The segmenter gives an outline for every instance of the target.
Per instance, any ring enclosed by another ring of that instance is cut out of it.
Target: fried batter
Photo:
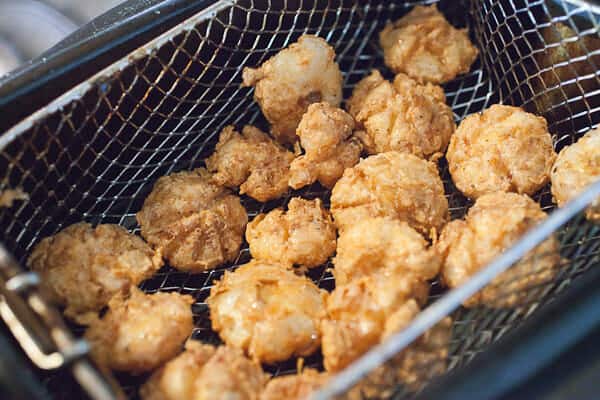
[[[331,210],[338,228],[341,231],[366,218],[384,216],[408,222],[411,227],[426,235],[439,231],[449,218],[448,203],[444,195],[444,189],[436,165],[432,162],[421,159],[413,155],[395,152],[389,152],[371,156],[361,161],[355,167],[347,169],[332,191],[331,200]]]
[[[263,202],[280,197],[287,191],[290,171],[290,164],[294,158],[294,154],[287,150],[270,138],[267,134],[252,126],[248,125],[243,128],[241,136],[232,125],[225,127],[221,133],[215,152],[205,161],[209,171],[215,173],[213,179],[217,184],[233,188],[240,187],[240,194],[245,194],[259,201]]]
[[[293,356],[306,356],[312,354],[320,345],[320,322],[325,316],[325,301],[327,292],[318,288],[309,279],[297,275],[283,266],[254,260],[232,272],[226,272],[222,279],[215,284],[207,301],[213,328],[228,345],[243,349],[254,360],[269,363],[286,360]]]
[[[117,225],[98,225],[95,229],[89,223],[77,223],[66,228],[55,235],[46,238],[36,245],[28,260],[29,267],[40,275],[45,289],[57,303],[66,306],[65,315],[78,321],[84,323],[106,305],[114,294],[131,286],[135,286],[150,276],[162,266],[161,254],[156,254],[143,240]]]
[[[371,74],[357,84],[347,105],[350,113],[360,125],[363,130],[358,134],[369,154],[375,154],[390,151],[396,151],[414,154],[423,158],[437,158],[444,152],[455,129],[452,109],[447,105],[443,89],[439,86],[431,84],[419,84],[414,80],[403,74],[398,74],[395,78],[393,84],[383,78],[378,70],[373,70]]]
[[[255,86],[254,98],[260,106],[265,117],[272,125],[272,133],[281,143],[292,143],[297,140],[296,129],[303,115],[310,104],[318,102],[326,102],[334,106],[339,106],[342,99],[342,75],[338,65],[335,61],[335,53],[332,47],[323,39],[312,35],[304,35],[299,38],[298,42],[281,51],[263,64],[258,69],[244,68],[243,73],[243,86]]]
[[[526,112],[515,106],[493,105],[481,114],[473,114],[464,119],[451,139],[447,154],[449,170],[458,189],[468,197],[475,199],[487,193],[498,191],[513,192],[531,195],[548,183],[551,169],[556,156],[545,119]]]
[[[92,353],[99,365],[119,371],[125,371],[136,374],[151,371],[179,353],[186,339],[191,333],[193,326],[193,318],[190,305],[194,302],[193,297],[176,293],[166,293],[146,294],[133,286],[128,297],[117,295],[110,300],[108,310],[102,318],[93,320],[85,334],[86,338],[92,346]]]
[[[354,119],[344,111],[324,102],[312,104],[308,107],[308,111],[304,114],[296,132],[300,139],[300,144],[306,153],[295,159],[291,165],[289,186],[296,189],[309,185],[318,180],[324,187],[331,188],[342,175],[344,170],[358,163],[362,149],[360,141],[352,135],[354,127]]]
[[[551,173],[552,193],[559,207],[576,197],[580,193],[589,185],[600,178],[600,127],[589,131],[574,144],[565,148],[560,152],[554,165]],[[598,198],[586,212],[587,218],[593,221],[600,222],[600,198]]]
[[[468,212],[466,219],[452,221],[443,230],[439,241],[436,245],[443,258],[442,277],[445,284],[451,288],[460,286],[479,270],[520,239],[520,237],[546,217],[539,205],[527,196],[513,193],[496,192],[484,195],[478,199]],[[554,235],[530,252],[526,257],[498,276],[485,288],[467,300],[463,305],[470,307],[481,305],[500,308],[520,305],[527,300],[528,290],[545,284],[551,281],[558,271],[560,260],[558,249],[558,241]]]
[[[298,266],[310,268],[318,266],[326,262],[336,249],[336,229],[329,211],[324,208],[320,199],[310,201],[299,198],[294,198],[289,201],[287,213],[280,209],[276,209],[266,214],[259,214],[247,225],[246,236],[252,256],[256,259],[288,266]]]
[[[160,178],[147,198],[140,212],[136,216],[141,228],[141,235],[168,260],[171,266],[185,271],[200,272],[236,258],[243,239],[243,235],[248,219],[247,214],[238,197],[212,181],[211,176],[206,170],[200,168],[193,171],[178,172]]]
[[[325,384],[329,378],[327,373],[321,373],[313,369],[304,369],[300,374],[277,377],[269,381],[265,389],[259,400],[308,400],[312,394]]]
[[[435,4],[430,6],[417,6],[406,15],[393,23],[388,23],[379,36],[380,44],[383,49],[385,64],[396,73],[402,72],[421,82],[443,83],[452,80],[458,75],[468,72],[471,66],[478,56],[478,50],[469,40],[467,29],[455,29],[438,10]]]

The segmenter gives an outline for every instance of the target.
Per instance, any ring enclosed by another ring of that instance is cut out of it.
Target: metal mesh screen
[[[376,67],[386,73],[376,35],[388,20],[400,17],[415,4],[434,1],[408,2],[326,0],[241,0],[219,2],[208,11],[191,19],[59,99],[53,107],[36,115],[6,135],[0,153],[0,189],[21,187],[31,198],[0,211],[1,239],[22,264],[33,246],[41,239],[75,222],[118,223],[137,233],[135,215],[157,178],[174,171],[200,166],[213,149],[222,127],[250,123],[267,128],[249,89],[240,88],[242,66],[257,66],[306,32],[322,36],[335,48],[344,77],[344,94],[347,99],[355,83]],[[483,54],[470,73],[445,85],[446,94],[457,121],[498,101],[522,105],[547,116],[558,150],[599,120],[598,47],[565,57],[547,58],[548,49],[565,49],[565,42],[593,44],[598,40],[598,13],[574,2],[473,0],[466,18],[465,4],[443,0],[439,7],[456,27],[470,24],[472,36]],[[546,302],[570,283],[571,279],[600,261],[600,229],[578,217],[559,233],[564,266],[554,282],[531,291],[530,302],[516,309],[492,310],[483,308],[463,309],[455,313],[447,369],[459,368]],[[211,331],[205,300],[213,283],[226,269],[250,260],[246,245],[235,262],[205,273],[189,274],[166,267],[141,286],[146,291],[178,291],[195,296],[194,312],[196,324],[192,337],[218,343],[218,337]],[[328,206],[328,193],[318,184],[264,205],[246,197],[242,201],[251,217],[287,203],[291,196],[321,197]],[[453,219],[462,217],[470,204],[452,185],[444,159],[440,164]],[[327,264],[308,274],[318,285],[331,291],[335,285]],[[294,372],[295,360],[265,368],[274,375]],[[548,212],[553,208],[548,188],[534,196]],[[129,395],[134,396],[141,378],[121,377]],[[70,395],[55,379],[50,384],[58,399]],[[555,28],[564,23],[574,35],[544,33]],[[434,281],[430,301],[434,301],[444,289]],[[319,355],[308,359],[306,365],[321,367]]]

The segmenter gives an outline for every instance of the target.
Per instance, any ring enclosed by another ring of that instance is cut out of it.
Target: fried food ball
[[[527,231],[546,218],[546,214],[541,209],[539,205],[527,196],[513,193],[496,192],[481,196],[469,210],[465,219],[452,221],[444,229],[436,246],[443,258],[442,277],[444,283],[451,288],[459,287],[473,275],[521,238]],[[499,275],[487,286],[464,303],[467,308],[482,305],[501,308],[518,306],[527,300],[528,290],[551,282],[558,271],[560,260],[558,250],[559,244],[555,236],[551,236],[520,261]]]
[[[36,245],[28,260],[28,266],[42,277],[42,284],[52,298],[59,304],[66,306],[65,315],[81,323],[85,323],[107,304],[112,296],[130,286],[135,286],[150,276],[162,266],[162,258],[149,247],[143,240],[117,225],[106,224],[93,227],[87,223],[77,223],[66,228],[55,235],[46,238]]]
[[[439,231],[449,218],[448,203],[444,195],[444,188],[435,164],[412,155],[396,152],[389,152],[371,156],[361,161],[355,167],[347,169],[332,190],[331,201],[331,211],[340,232],[360,221],[372,217],[389,217],[406,222],[422,234],[435,236],[435,231]]]
[[[421,82],[443,83],[452,80],[458,75],[468,72],[471,66],[478,56],[478,50],[469,40],[467,29],[455,29],[438,10],[435,4],[430,6],[416,6],[406,15],[393,23],[388,23],[379,36],[380,44],[384,52],[384,62],[395,73],[404,73]]]
[[[125,371],[135,374],[151,371],[178,354],[193,328],[193,317],[190,305],[195,301],[191,296],[174,293],[164,293],[146,294],[133,286],[128,297],[118,294],[109,301],[108,310],[105,315],[92,321],[84,336],[92,346],[92,353],[99,365],[119,371]]]
[[[551,169],[556,156],[545,119],[526,112],[518,107],[494,105],[480,114],[473,114],[464,119],[451,139],[447,154],[449,169],[456,187],[468,197],[475,199],[485,194],[498,191],[513,192],[531,195],[548,183]]]
[[[297,266],[311,268],[324,264],[336,249],[336,229],[329,211],[324,208],[320,199],[308,200],[297,198],[292,198],[289,203],[287,213],[282,209],[276,209],[266,214],[259,214],[247,225],[246,236],[252,256],[256,259],[288,266]]]
[[[280,197],[287,191],[291,163],[294,158],[294,154],[284,148],[259,129],[246,124],[243,129],[241,136],[232,125],[225,127],[221,133],[215,151],[206,161],[207,169],[214,173],[213,180],[220,185],[232,188],[240,187],[240,194],[245,194],[259,201],[263,202]]]
[[[207,301],[213,328],[228,345],[242,349],[253,359],[265,363],[272,363],[285,360],[293,356],[306,356],[312,354],[320,345],[320,329],[321,321],[325,316],[325,301],[327,292],[320,289],[308,278],[299,276],[284,266],[254,260],[232,272],[227,271],[221,280],[214,285]]]
[[[322,373],[312,369],[308,368],[295,375],[281,376],[274,378],[268,382],[265,389],[259,400],[279,400],[283,399],[290,400],[308,400],[312,394],[322,387],[327,381],[329,377],[327,373]]]
[[[216,347],[195,341],[188,340],[185,351],[153,374],[140,390],[141,400],[173,400],[188,399],[201,400],[224,399],[258,400],[267,380],[267,375],[263,373],[260,365],[246,358],[241,350],[225,346]]]
[[[344,111],[325,102],[310,104],[301,120],[296,132],[300,139],[300,144],[306,153],[294,160],[291,165],[290,172],[289,186],[296,189],[312,184],[318,180],[322,185],[330,189],[342,175],[344,170],[358,163],[362,149],[360,141],[353,136],[354,119]]]
[[[237,256],[248,219],[245,208],[241,204],[240,199],[221,186],[213,182],[210,174],[203,167],[195,170],[175,173],[162,177],[158,180],[149,196],[145,199],[143,207],[136,216],[141,228],[141,235],[168,260],[171,266],[185,271],[198,272],[213,268],[225,262],[234,260]]]
[[[414,154],[422,158],[435,159],[440,157],[447,147],[451,136],[456,129],[451,108],[447,105],[443,89],[439,86],[431,84],[420,84],[403,74],[396,75],[393,84],[383,78],[379,71],[373,70],[370,75],[363,79],[355,86],[352,96],[348,101],[347,106],[350,113],[360,125],[363,130],[356,134],[362,141],[369,155],[390,151],[396,151]]]
[[[358,221],[340,234],[337,247],[337,252],[334,262],[334,272],[336,284],[345,284],[354,279],[372,274],[382,274],[382,280],[389,274],[398,274],[409,273],[422,280],[433,279],[438,273],[441,266],[441,259],[434,248],[430,248],[426,240],[405,222],[387,218],[380,217],[378,218],[369,218]]]
[[[303,115],[310,104],[318,102],[326,102],[336,107],[340,105],[342,98],[342,75],[338,65],[335,61],[335,53],[332,47],[323,39],[312,35],[302,35],[299,40],[280,52],[256,69],[250,68],[243,68],[243,86],[255,86],[254,96],[267,120],[272,124],[272,133],[280,143],[292,143],[296,141],[296,129]]]
[[[600,178],[600,127],[589,131],[574,144],[563,149],[559,154],[554,165],[551,173],[552,193],[559,207],[576,197],[580,193],[589,185]],[[600,197],[588,209],[586,213],[587,218],[593,221],[600,222]]]

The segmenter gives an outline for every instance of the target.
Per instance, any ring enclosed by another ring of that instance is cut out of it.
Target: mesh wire
[[[22,187],[31,199],[0,210],[0,238],[23,264],[34,243],[77,221],[120,224],[137,233],[135,215],[157,178],[170,172],[200,166],[213,149],[220,130],[226,125],[251,123],[267,128],[250,90],[240,87],[242,65],[257,66],[306,32],[324,37],[336,50],[344,78],[344,94],[347,99],[354,84],[376,67],[387,75],[376,36],[387,20],[398,18],[414,5],[435,1],[404,2],[329,0],[240,0],[227,3],[207,19],[172,30],[160,44],[135,53],[123,67],[93,81],[55,111],[44,113],[0,151],[0,188]],[[600,50],[593,46],[598,39],[598,14],[585,7],[557,1],[498,1],[484,0],[471,2],[470,15],[464,12],[466,4],[448,1],[439,6],[455,26],[470,26],[473,38],[483,53],[470,72],[444,87],[457,121],[498,101],[520,105],[547,116],[557,149],[571,142],[600,120],[597,64]],[[454,314],[447,369],[459,368],[554,297],[576,277],[600,261],[600,230],[579,216],[558,233],[564,265],[554,281],[529,291],[528,301],[515,309],[493,310],[484,308],[462,309]],[[236,261],[206,273],[188,274],[166,267],[141,286],[146,292],[177,291],[195,296],[193,308],[196,324],[192,337],[217,344],[219,338],[211,330],[205,300],[212,284],[227,269],[250,260],[247,246],[243,247]],[[251,217],[287,203],[291,196],[321,197],[328,206],[328,193],[317,184],[263,205],[244,196],[243,203]],[[453,219],[462,217],[471,203],[454,188],[443,159],[440,166]],[[331,290],[335,286],[327,264],[308,273],[319,286]],[[62,385],[60,376],[53,376],[48,383],[57,398],[68,398],[71,392]],[[293,373],[297,362],[293,360],[266,368],[275,375]],[[548,212],[554,207],[547,187],[534,196]],[[144,378],[121,377],[128,394],[135,396],[138,385]],[[432,302],[444,291],[440,284],[432,283]],[[547,57],[553,49],[567,49],[566,56]],[[307,359],[306,365],[321,367],[319,355]],[[400,391],[398,397],[410,395]]]

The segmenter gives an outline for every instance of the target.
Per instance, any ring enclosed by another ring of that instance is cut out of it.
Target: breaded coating
[[[300,373],[293,375],[281,376],[274,378],[268,382],[265,389],[259,400],[309,400],[310,396],[324,385],[329,378],[328,374],[319,372],[313,369],[307,368]]]
[[[297,140],[296,129],[303,115],[310,104],[318,102],[326,102],[336,107],[340,105],[342,98],[342,75],[338,65],[335,61],[335,51],[324,39],[311,35],[302,35],[297,42],[282,50],[256,69],[246,67],[243,71],[243,86],[255,86],[254,96],[267,120],[272,124],[272,133],[280,143],[292,143]]]
[[[324,208],[320,199],[308,200],[297,198],[292,198],[289,203],[287,213],[282,209],[275,209],[266,214],[259,214],[247,225],[246,236],[252,256],[256,259],[273,263],[278,263],[288,266],[297,266],[311,268],[325,263],[336,250],[336,229],[329,211]]]
[[[240,194],[245,194],[257,200],[262,202],[281,197],[288,189],[288,182],[290,171],[290,165],[295,155],[277,143],[265,133],[249,124],[242,129],[242,134],[238,133],[233,126],[226,126],[221,133],[214,153],[205,161],[208,170],[214,173],[213,180],[220,185],[232,188],[239,188]]]
[[[561,207],[570,200],[574,198],[588,186],[600,178],[600,127],[589,131],[574,144],[563,149],[559,154],[551,172],[552,192],[553,196],[559,207]],[[587,218],[596,222],[600,222],[600,197],[588,209],[586,213]]]
[[[258,400],[267,380],[267,375],[263,373],[260,365],[246,358],[241,350],[225,346],[216,347],[190,340],[186,344],[186,350],[153,374],[149,380],[140,388],[140,395],[143,400],[179,400],[183,399],[204,400],[221,399]]]
[[[529,230],[546,218],[546,214],[541,209],[539,205],[527,196],[513,193],[496,192],[481,196],[470,209],[465,219],[452,221],[444,229],[436,246],[444,260],[441,275],[444,283],[452,289],[466,282],[469,278],[516,242]],[[485,288],[467,300],[464,304],[467,308],[482,305],[501,308],[518,306],[527,300],[528,290],[542,286],[552,280],[558,271],[560,260],[558,251],[559,243],[555,236],[551,236],[520,261],[498,276]]]
[[[428,280],[434,278],[439,272],[441,265],[441,259],[434,248],[430,248],[426,240],[405,222],[387,218],[380,217],[378,218],[369,218],[358,221],[340,234],[338,241],[336,257],[333,262],[335,267],[334,272],[336,284],[343,285],[356,278],[373,274],[379,274],[382,279],[391,274],[398,274],[409,273],[422,280]]]
[[[65,315],[81,323],[85,323],[107,304],[112,296],[121,291],[138,284],[150,276],[162,266],[162,257],[157,254],[139,237],[129,233],[126,229],[117,225],[106,224],[95,227],[87,223],[77,223],[66,228],[53,236],[47,237],[35,246],[28,260],[28,267],[40,275],[43,286],[51,297],[59,304],[66,306]]]
[[[531,195],[548,183],[552,166],[556,157],[545,119],[526,112],[518,107],[494,105],[482,113],[470,115],[462,121],[452,138],[446,155],[453,181],[459,190],[468,197],[475,199],[485,194],[498,191],[513,192]]]
[[[444,195],[443,184],[435,164],[412,155],[396,152],[388,152],[372,156],[360,161],[355,167],[347,169],[332,190],[331,201],[331,211],[340,232],[362,220],[373,217],[388,217],[408,222],[409,225],[424,235],[433,235],[442,228],[449,218],[448,203]]]
[[[207,300],[213,328],[228,345],[242,349],[253,359],[265,363],[272,363],[285,360],[293,356],[307,356],[317,350],[320,344],[320,330],[321,320],[326,316],[325,303],[327,292],[320,289],[308,278],[299,276],[282,265],[273,264],[254,260],[232,272],[227,271],[221,280],[215,283]]]
[[[241,204],[240,199],[221,186],[213,182],[210,174],[203,167],[195,170],[175,173],[162,177],[158,180],[149,196],[145,199],[143,208],[135,215],[141,228],[141,235],[155,248],[161,253],[171,266],[184,271],[199,272],[213,268],[225,262],[232,261],[236,258],[243,239],[243,235],[248,219],[245,208]]]
[[[360,141],[353,136],[354,119],[344,111],[325,102],[310,104],[297,129],[297,134],[300,139],[300,144],[305,153],[294,160],[291,164],[289,186],[296,189],[312,184],[318,180],[323,186],[331,189],[343,173],[345,169],[353,166],[358,163],[362,149]]]
[[[416,6],[406,15],[393,23],[388,23],[379,36],[380,44],[384,52],[384,62],[395,73],[404,73],[421,82],[443,83],[451,80],[460,74],[467,73],[478,55],[478,50],[471,42],[468,36],[468,29],[455,29],[438,10],[435,4],[430,6]]]
[[[347,103],[348,110],[360,125],[362,131],[355,133],[362,141],[369,155],[390,151],[396,151],[413,154],[422,158],[437,159],[445,152],[451,136],[456,129],[451,108],[447,105],[443,89],[439,86],[431,84],[420,84],[403,74],[398,74],[392,83],[384,79],[378,70],[373,70],[370,75],[363,79],[355,86],[352,96]]]
[[[174,293],[164,293],[146,294],[133,286],[127,298],[119,294],[112,298],[108,305],[109,309],[103,317],[92,321],[84,336],[92,346],[92,354],[99,365],[119,371],[124,371],[137,374],[153,370],[179,353],[185,341],[193,330],[193,317],[190,305],[195,301],[191,296]]]

